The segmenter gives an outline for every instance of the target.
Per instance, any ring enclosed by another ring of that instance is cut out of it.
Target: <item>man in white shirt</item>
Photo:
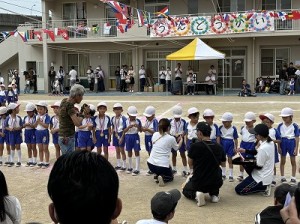
[[[206,92],[208,96],[210,91],[211,91],[213,95],[215,94],[214,87],[214,86],[216,82],[216,78],[215,73],[211,72],[209,73],[208,74],[205,79],[206,84],[207,82],[206,88]]]
[[[165,192],[157,192],[151,200],[151,210],[153,217],[153,219],[143,220],[138,221],[136,224],[165,224],[174,217],[175,213],[175,209],[177,205],[177,204],[181,197],[181,193],[176,189],[175,189]]]
[[[144,88],[146,83],[146,72],[144,66],[145,65],[142,65],[140,70],[139,71],[140,87],[140,92],[144,92]]]
[[[76,83],[77,75],[77,71],[76,71],[74,66],[71,66],[71,69],[69,73],[70,79],[70,87],[71,87]]]

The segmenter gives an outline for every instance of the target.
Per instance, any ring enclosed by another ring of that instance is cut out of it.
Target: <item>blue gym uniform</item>
[[[284,125],[286,124],[280,123],[277,129],[281,136],[281,140],[280,147],[282,152],[281,156],[286,156],[288,152],[290,156],[295,156],[294,154],[294,150],[296,146],[296,142],[295,138],[298,137],[299,137],[299,128],[297,124],[296,123],[292,123],[292,124],[288,126]]]
[[[187,134],[186,150],[188,151],[190,148],[192,141],[193,138],[197,138],[197,132],[196,128],[197,124],[193,126],[192,126],[190,122],[188,122],[186,123],[185,132],[186,136]]]
[[[112,117],[111,121],[111,125],[113,132],[113,146],[118,147],[124,147],[125,145],[125,140],[120,144],[119,145],[119,140],[122,136],[123,135],[123,131],[126,127],[126,122],[127,118],[126,117],[121,115],[121,117],[120,118]]]
[[[28,144],[36,144],[36,139],[35,132],[36,130],[37,129],[26,126],[25,129],[24,138],[25,136],[25,143]],[[23,124],[30,123],[30,124],[34,124],[36,121],[36,117],[34,114],[33,117],[25,116],[23,120]]]
[[[12,101],[14,104],[15,100],[15,95],[13,90],[7,90],[6,93],[6,100],[9,105]]]
[[[87,128],[89,127],[86,127],[82,129],[78,129],[78,137],[77,141],[79,149],[80,148],[84,148],[91,147],[93,146],[92,131]],[[90,123],[94,124],[93,123],[93,118],[84,118],[81,123],[81,126],[86,125]]]
[[[8,128],[18,128],[23,127],[23,125],[22,118],[19,116],[18,115],[14,118],[10,115],[6,118],[5,125]],[[22,143],[22,130],[19,130],[15,131],[8,131],[9,140],[9,144],[12,146],[14,146]]]
[[[228,129],[226,129],[222,124],[219,128],[221,136],[221,142],[220,142],[223,147],[224,151],[227,156],[231,158],[232,157],[235,155],[234,149],[235,147],[234,143],[234,139],[238,139],[238,134],[237,130],[235,126],[232,126]]]
[[[6,102],[6,91],[4,90],[0,90],[0,104],[5,104]]]
[[[180,136],[183,138],[185,134],[186,121],[185,120],[180,118],[181,119],[177,122],[176,123],[175,119],[171,119],[170,122],[171,127],[170,131],[170,135],[174,136],[176,139],[176,141],[177,143]],[[186,151],[185,146],[184,140],[181,146],[178,150],[181,153]],[[172,152],[176,152],[176,150],[172,149]]]
[[[256,138],[254,134],[249,133],[249,132],[246,126],[244,126],[241,128],[241,132],[240,132],[242,140],[241,139],[240,147],[244,149],[251,150],[255,150],[255,148]],[[254,155],[250,154],[242,153],[242,156],[245,158],[254,158]]]
[[[145,134],[145,147],[147,152],[150,153],[152,149],[153,145],[152,144],[152,138],[153,134],[149,132],[146,131]],[[158,122],[156,118],[152,118],[154,119],[151,121],[146,120],[145,126],[144,127],[154,131],[155,132],[159,131],[158,130]]]
[[[281,138],[280,134],[277,129],[273,128],[270,128],[269,131],[269,137],[273,140],[280,140],[281,142]],[[278,163],[279,161],[279,156],[276,142],[275,145],[275,163]]]
[[[138,133],[139,131],[137,127],[131,127],[125,134],[125,145],[126,151],[130,151],[134,150],[135,151],[139,151],[141,150],[140,145],[140,138]],[[138,119],[137,119],[134,121],[130,121],[129,118],[126,121],[126,127],[127,127],[132,124],[137,124],[137,125],[140,129],[142,125],[140,120]]]
[[[215,123],[211,125],[211,133],[210,137],[211,141],[216,143],[217,142],[217,138],[221,136],[221,135],[218,125],[217,127],[217,123],[216,125]]]
[[[95,146],[98,148],[104,146],[104,147],[108,147],[109,145],[109,140],[110,136],[109,133],[109,129],[111,126],[111,121],[109,116],[105,115],[104,118],[100,118],[99,116],[95,117],[94,122],[95,132],[96,142]]]
[[[49,144],[49,130],[48,128],[44,128],[41,124],[37,125],[35,135],[36,133],[36,143],[39,144]],[[47,114],[43,114],[45,115],[38,115],[37,114],[36,119],[39,119],[44,123],[49,125],[50,123],[50,116]]]
[[[4,137],[0,136],[0,144],[5,144],[3,143],[9,144],[9,137],[8,132],[5,128],[5,123],[6,119],[2,119],[1,117],[0,124],[0,132],[3,132],[5,134]]]
[[[53,129],[58,129],[59,127],[59,121],[57,117],[56,116],[55,114],[53,117],[52,115],[50,122],[50,126],[51,124]],[[52,134],[52,138],[53,144],[58,144],[58,136],[59,138],[58,133],[57,131],[56,133]]]

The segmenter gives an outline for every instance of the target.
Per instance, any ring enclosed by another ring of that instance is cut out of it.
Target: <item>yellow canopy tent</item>
[[[171,54],[166,57],[167,60],[177,60],[175,61],[182,60],[213,60],[222,59],[223,61],[223,96],[224,94],[224,66],[225,54],[222,53],[212,48],[205,43],[200,39],[196,37],[193,41],[181,49]]]

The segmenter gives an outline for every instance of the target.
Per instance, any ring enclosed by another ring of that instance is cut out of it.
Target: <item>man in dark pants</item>
[[[280,85],[280,95],[284,95],[286,94],[285,92],[285,88],[286,90],[288,80],[287,65],[283,65],[283,67],[280,71],[279,75]]]
[[[212,142],[210,138],[211,130],[210,125],[205,122],[199,122],[197,125],[197,136],[199,141],[192,144],[188,153],[189,161],[190,168],[193,169],[193,173],[191,177],[189,177],[183,189],[183,195],[188,198],[193,200],[196,199],[198,207],[202,206],[206,204],[204,196],[204,193],[209,193],[211,198],[211,202],[216,203],[219,201],[219,190],[223,183],[222,176],[222,172],[220,167],[221,163],[225,163],[226,159],[224,151],[221,145],[217,143]]]
[[[34,90],[33,93],[36,94],[37,92],[37,76],[36,72],[32,67],[29,72],[30,74],[31,72],[31,76]]]
[[[298,70],[294,67],[293,62],[290,62],[289,67],[287,69],[288,78],[290,79],[291,78],[295,78],[295,72]]]

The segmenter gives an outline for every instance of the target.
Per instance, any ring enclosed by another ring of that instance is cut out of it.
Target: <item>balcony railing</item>
[[[80,39],[84,38],[95,39],[104,38],[117,37],[121,34],[117,30],[116,23],[117,25],[117,19],[87,19],[85,20],[51,20],[47,22],[46,27],[48,29],[54,30],[56,28],[66,29],[68,32],[69,38],[73,39],[77,38]],[[300,20],[285,20],[283,21],[279,18],[274,18],[274,27],[275,31],[285,31],[289,30],[294,31],[300,31]],[[28,23],[22,24],[18,27],[23,31],[29,31],[38,30],[42,29],[42,22],[36,23]],[[136,28],[133,36],[145,37],[149,36],[149,32],[141,32],[137,31],[139,30],[137,23],[139,22],[135,18],[135,23],[132,28]],[[187,16],[213,16],[217,14],[212,14],[204,13],[206,14],[188,15],[176,15],[180,17]],[[30,35],[32,39],[29,38],[29,42],[34,39],[37,40],[37,39],[34,35]],[[110,25],[111,27],[108,31],[104,25]],[[57,39],[62,39],[62,37],[58,36]],[[222,35],[227,35],[226,33]]]

